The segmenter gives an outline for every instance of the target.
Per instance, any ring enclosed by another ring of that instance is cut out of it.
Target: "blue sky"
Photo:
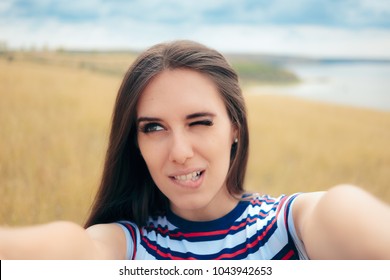
[[[390,58],[390,1],[385,0],[194,0],[75,0],[0,0],[0,41],[6,42],[9,47],[24,48],[34,47],[92,49],[143,49],[158,42],[179,39],[188,39],[195,40],[224,52],[250,52],[318,57],[381,57]]]

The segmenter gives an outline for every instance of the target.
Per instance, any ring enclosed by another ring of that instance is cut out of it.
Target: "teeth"
[[[194,181],[198,179],[200,175],[201,172],[200,171],[196,171],[185,175],[174,176],[175,179],[181,181],[187,181],[191,180]]]

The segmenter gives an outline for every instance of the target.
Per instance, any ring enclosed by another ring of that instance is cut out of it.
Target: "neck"
[[[226,194],[221,197],[217,197],[213,199],[210,203],[203,207],[198,209],[187,210],[179,209],[181,210],[176,209],[171,204],[171,209],[173,213],[182,218],[189,221],[200,222],[210,221],[218,219],[226,215],[234,209],[237,205],[241,198],[238,195],[237,197],[233,196],[226,191]]]

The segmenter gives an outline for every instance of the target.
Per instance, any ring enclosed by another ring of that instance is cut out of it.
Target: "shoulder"
[[[305,220],[310,218],[310,216],[314,213],[319,217],[330,219],[334,222],[334,217],[343,217],[340,219],[347,218],[356,210],[358,205],[370,205],[370,202],[375,198],[364,190],[354,185],[343,184],[335,186],[326,191],[320,192],[302,193],[296,200],[294,208],[294,217],[296,221],[304,226]]]
[[[329,222],[329,225],[337,226],[359,213],[362,214],[367,213],[373,209],[379,209],[383,210],[388,207],[371,194],[359,187],[347,184],[334,186],[325,192],[318,192],[302,194],[296,201],[296,207],[294,207],[294,215],[297,221],[300,221],[303,226],[305,226],[305,220],[311,221],[321,219],[322,222]]]
[[[325,192],[312,192],[308,193],[303,193],[301,194],[295,199],[293,211],[294,222],[296,226],[297,232],[298,235],[301,240],[302,238],[301,229],[301,225],[304,225],[306,220],[308,216],[311,212],[318,204],[318,203],[323,196],[324,196]]]
[[[381,246],[389,243],[388,235],[390,227],[383,226],[383,219],[389,219],[389,207],[369,193],[358,187],[344,184],[336,186],[331,188],[325,192],[303,194],[298,198],[294,207],[294,221],[299,237],[305,244],[305,246],[311,258],[363,258],[375,254],[381,251],[376,249],[379,243],[378,240],[382,240]],[[360,242],[365,239],[364,243]]]
[[[126,237],[124,232],[120,225],[115,223],[110,223],[108,224],[97,224],[90,227],[86,229],[87,232],[94,241],[95,245],[100,252],[103,258],[112,259],[126,259]]]

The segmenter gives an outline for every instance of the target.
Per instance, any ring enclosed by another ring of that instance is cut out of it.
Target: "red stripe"
[[[155,245],[150,244],[150,242],[144,237],[143,236],[143,240],[149,248],[156,252],[159,255],[167,259],[176,260],[196,260],[196,259],[192,257],[186,258],[182,258],[173,256],[171,253],[165,253],[158,249],[159,248]]]
[[[243,253],[249,249],[254,247],[262,240],[266,237],[269,231],[276,222],[279,214],[283,205],[288,197],[286,196],[281,199],[278,206],[275,216],[272,221],[267,227],[263,233],[259,236],[253,242],[248,244],[242,249],[233,253],[227,253],[219,256],[215,259],[220,259],[227,258],[225,259],[233,258],[238,255]],[[225,230],[221,230],[209,232],[185,233],[179,232],[175,234],[169,234],[170,236],[175,237],[181,236],[188,237],[212,236],[214,235],[225,234],[231,230],[236,230],[244,226],[248,223],[256,220],[256,218],[250,219],[249,217],[244,221],[238,225]],[[174,256],[170,253],[165,253],[158,249],[157,246],[150,244],[148,240],[143,236],[143,240],[147,246],[156,252],[156,253],[165,258],[169,258],[173,260],[192,260],[196,259],[192,257],[188,258],[182,258]],[[295,252],[291,251],[286,254],[283,258],[290,258]],[[167,229],[157,228],[158,231],[165,234],[170,230]],[[265,200],[270,202],[275,200]]]
[[[173,233],[169,233],[169,231],[170,230],[161,228],[149,227],[152,229],[156,229],[159,233],[163,234],[167,234],[167,232],[170,237],[195,237],[212,236],[224,234],[226,234],[230,231],[237,230],[256,220],[256,218],[250,219],[252,218],[248,218],[240,224],[235,226],[231,226],[230,228],[222,230],[213,231],[207,232],[203,232],[185,233],[181,232]]]
[[[271,204],[276,202],[276,200],[271,198],[262,197],[261,199],[257,199],[251,200],[251,204],[254,205],[260,205],[264,202],[269,203]]]
[[[200,237],[209,236],[222,235],[226,234],[230,231],[234,231],[244,227],[249,223],[256,221],[257,218],[250,218],[248,217],[247,219],[240,224],[235,226],[231,226],[230,228],[223,230],[212,231],[206,232],[182,233],[184,232],[171,233],[168,229],[159,228],[161,227],[156,228],[152,225],[148,228],[157,230],[159,233],[163,234],[167,234],[171,237],[187,237],[185,238],[192,237]],[[263,217],[265,217],[269,214],[259,213],[258,214]]]
[[[290,198],[286,204],[286,206],[284,212],[284,217],[285,225],[287,230],[289,229],[288,224],[288,212],[289,206],[292,200],[294,200],[296,197],[296,195],[291,197]]]
[[[281,260],[288,260],[289,259],[294,255],[294,251],[292,250],[290,250],[286,255],[281,258]]]
[[[277,220],[275,216],[270,225],[268,225],[264,232],[260,235],[251,243],[249,243],[242,249],[233,253],[229,253],[223,254],[217,257],[216,260],[227,258],[227,259],[232,258],[238,255],[243,253],[249,249],[254,247],[267,235],[269,231],[276,222]],[[163,257],[172,259],[173,260],[194,260],[196,259],[192,257],[188,258],[182,258],[173,256],[171,253],[165,253],[159,250],[157,246],[155,245],[150,244],[150,242],[144,237],[143,236],[143,240],[149,248],[150,248],[158,254]]]
[[[246,245],[245,248],[242,249],[233,253],[228,254],[224,254],[220,256],[217,258],[216,259],[228,258],[232,258],[238,255],[243,253],[249,249],[255,247],[260,241],[264,239],[265,235],[266,237],[269,231],[276,222],[277,221],[276,216],[271,223],[271,224],[267,226],[266,230],[253,241],[253,242]]]
[[[294,195],[294,197],[290,197],[290,199],[286,202],[286,206],[284,212],[284,219],[287,232],[288,230],[288,221],[287,212],[289,205],[291,202],[295,197]],[[293,250],[290,250],[286,255],[281,258],[281,260],[287,260],[289,259],[295,254]],[[285,200],[288,198],[286,197],[284,200]],[[283,202],[284,204],[284,201]]]
[[[286,196],[281,199],[279,204],[278,207],[277,211],[275,215],[276,219],[278,216],[280,211],[288,197]]]
[[[128,229],[130,232],[132,236],[133,244],[133,251],[132,260],[134,260],[136,256],[136,235],[134,231],[134,228],[130,225],[126,223],[125,225]]]

